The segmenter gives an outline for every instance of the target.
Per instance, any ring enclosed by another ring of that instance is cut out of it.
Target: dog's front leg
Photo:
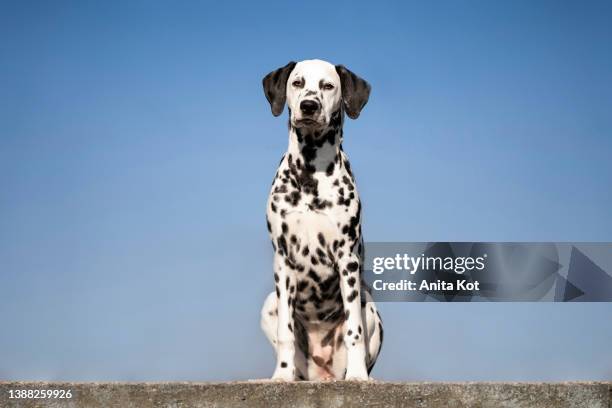
[[[361,259],[354,253],[347,251],[338,261],[338,266],[340,275],[340,287],[346,319],[344,326],[344,343],[347,350],[347,367],[345,379],[350,380],[368,380],[368,375],[366,365],[365,331],[362,320],[361,309],[361,288],[360,281]]]
[[[285,264],[285,255],[275,254],[274,264],[278,312],[277,345],[277,361],[272,380],[293,381],[295,378],[295,365],[294,361],[295,353],[295,342],[293,313],[295,290],[291,291],[290,288],[295,288],[295,277],[292,270]]]

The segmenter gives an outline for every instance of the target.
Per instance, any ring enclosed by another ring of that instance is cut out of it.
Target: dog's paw
[[[374,380],[370,377],[366,376],[350,376],[346,375],[348,376],[345,379],[345,380],[350,381],[372,381]]]
[[[292,382],[296,380],[291,376],[273,376],[270,380],[270,381],[275,382]]]
[[[371,380],[364,365],[363,369],[349,370],[348,370],[345,376],[345,380],[352,381],[367,381]]]
[[[295,381],[295,377],[293,373],[293,370],[288,367],[286,368],[277,368],[274,373],[271,379],[273,381],[283,382],[290,381]]]

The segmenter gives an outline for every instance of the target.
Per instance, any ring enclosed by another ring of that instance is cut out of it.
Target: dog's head
[[[293,127],[300,128],[324,128],[329,125],[333,114],[340,109],[344,110],[350,118],[356,119],[369,99],[370,85],[365,81],[341,65],[333,65],[327,62],[319,60],[306,60],[298,63],[292,62],[266,75],[263,80],[264,93],[270,104],[274,116],[281,115],[286,101],[290,111],[290,122]]]

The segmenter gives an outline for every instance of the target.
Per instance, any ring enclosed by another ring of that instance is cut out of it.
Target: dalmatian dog
[[[307,60],[298,63],[292,62],[268,74],[263,80],[264,91],[274,116],[279,116],[287,103],[289,114],[289,142],[287,151],[281,160],[272,185],[267,206],[267,225],[274,250],[274,270],[275,290],[265,300],[261,314],[261,326],[276,352],[277,362],[272,379],[282,381],[307,380],[367,380],[381,349],[383,334],[381,318],[371,296],[361,278],[364,248],[361,232],[361,205],[348,159],[342,148],[344,114],[355,120],[369,99],[370,85],[342,65],[335,65],[319,60]]]

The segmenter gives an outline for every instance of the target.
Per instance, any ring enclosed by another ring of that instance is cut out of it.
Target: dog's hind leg
[[[260,324],[263,331],[266,336],[272,345],[276,353],[278,341],[277,340],[278,321],[277,317],[278,313],[277,308],[277,299],[276,294],[277,293],[273,292],[269,294],[264,302],[261,312],[261,317]]]
[[[366,346],[367,355],[366,360],[366,366],[369,375],[376,361],[382,347],[383,333],[382,321],[379,314],[375,303],[373,302],[372,297],[368,291],[364,291],[365,302],[362,308],[362,318],[365,326]]]

